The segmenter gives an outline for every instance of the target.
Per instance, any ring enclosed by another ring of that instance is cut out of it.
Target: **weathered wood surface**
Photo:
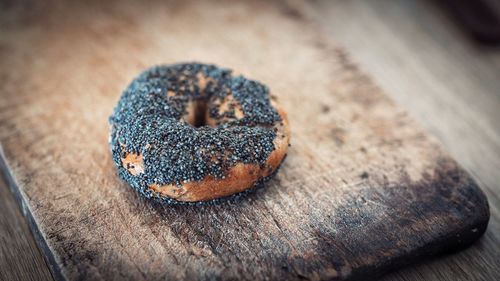
[[[2,110],[0,114],[0,140],[16,184],[64,276],[70,279],[87,278],[216,278],[273,279],[353,277],[375,274],[426,255],[468,244],[484,231],[488,215],[485,199],[469,176],[418,127],[345,58],[344,52],[335,47],[290,4],[241,3],[231,6],[221,3],[151,5],[107,4],[83,6],[76,4],[51,7],[10,8],[2,17],[0,45]],[[136,73],[148,65],[179,60],[199,60],[233,67],[268,84],[281,99],[289,112],[293,135],[289,156],[277,177],[267,187],[241,201],[207,207],[175,207],[152,205],[142,200],[116,178],[107,145],[107,118],[121,90]]]
[[[38,247],[29,230],[28,226],[24,221],[19,208],[11,193],[7,188],[3,177],[0,176],[0,205],[3,209],[0,213],[0,280],[52,280],[51,274]]]
[[[381,87],[434,135],[450,153],[477,181],[487,196],[490,204],[491,218],[486,233],[480,241],[465,251],[423,262],[388,275],[382,280],[500,280],[500,274],[500,196],[500,176],[498,172],[500,164],[500,49],[473,44],[440,7],[435,5],[438,1],[397,0],[359,1],[322,1],[315,1],[308,11],[335,40],[348,50],[355,63],[368,72]]]

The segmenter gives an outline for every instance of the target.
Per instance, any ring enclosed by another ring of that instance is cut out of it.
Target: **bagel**
[[[256,81],[250,80],[240,75],[234,75],[232,70],[211,65],[194,63],[155,66],[146,70],[133,80],[123,93],[110,118],[110,143],[112,155],[120,177],[146,198],[154,198],[170,203],[207,201],[240,193],[257,186],[276,172],[286,155],[290,137],[289,125],[286,113],[278,104],[275,96],[270,94],[268,87]]]

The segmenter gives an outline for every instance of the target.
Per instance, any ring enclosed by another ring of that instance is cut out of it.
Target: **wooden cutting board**
[[[136,280],[185,279],[215,279],[268,280],[371,278],[384,272],[435,254],[464,247],[478,238],[486,228],[489,217],[487,200],[471,177],[413,121],[378,89],[301,11],[301,3],[265,2],[173,2],[67,3],[55,1],[49,5],[38,2],[5,4],[0,12],[0,142],[3,150],[2,170],[7,174],[57,279],[132,279]],[[292,131],[292,144],[287,158],[276,177],[262,189],[242,199],[211,206],[173,206],[153,204],[144,200],[118,178],[109,152],[107,119],[125,86],[143,69],[154,64],[199,61],[233,68],[247,76],[265,82],[281,100],[289,115]]]

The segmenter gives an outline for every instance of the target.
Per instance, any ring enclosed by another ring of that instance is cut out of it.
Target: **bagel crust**
[[[270,94],[266,86],[258,82],[247,79],[240,75],[235,76],[231,70],[198,63],[181,64],[157,66],[146,70],[133,80],[124,92],[110,118],[111,130],[110,141],[113,158],[117,167],[119,176],[145,197],[158,199],[170,203],[194,202],[207,201],[240,193],[257,186],[275,173],[284,159],[289,145],[290,133],[288,121],[285,111],[277,105],[276,97]]]

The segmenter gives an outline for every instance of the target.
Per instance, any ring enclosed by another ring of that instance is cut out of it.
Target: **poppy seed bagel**
[[[119,176],[146,198],[156,198],[169,203],[207,201],[240,193],[257,185],[276,171],[285,157],[289,143],[290,133],[286,113],[277,104],[276,97],[270,94],[268,87],[258,82],[234,75],[231,70],[211,65],[195,63],[156,66],[146,70],[133,80],[123,93],[109,120],[111,127],[110,141],[113,159],[117,167]]]

